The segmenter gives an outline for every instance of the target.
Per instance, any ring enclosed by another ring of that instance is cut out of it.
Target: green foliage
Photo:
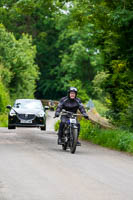
[[[23,34],[21,39],[17,40],[15,38],[13,34],[12,33],[8,33],[3,26],[0,26],[0,62],[4,64],[0,66],[2,70],[1,77],[3,82],[8,89],[11,97],[15,99],[16,98],[32,98],[35,90],[35,84],[36,80],[38,77],[38,72],[37,65],[34,64],[34,60],[36,52],[36,50],[34,46],[32,46],[32,38],[27,35]]]
[[[81,120],[80,121],[80,125],[81,127],[80,132],[80,136],[78,136],[82,139],[87,140],[88,139],[88,135],[91,134],[95,133],[94,132],[94,126],[91,122],[84,119],[83,119]]]
[[[107,147],[118,150],[123,151],[129,152],[133,153],[133,132],[124,131],[119,129],[113,130],[101,129],[96,126],[92,125],[90,122],[83,120],[80,121],[81,125],[80,138],[85,140],[90,141],[94,143],[102,146]]]
[[[57,41],[57,46],[60,50],[59,54],[60,53],[59,57],[60,59],[60,63],[56,67],[51,70],[51,74],[55,76],[55,80],[56,86],[55,90],[65,92],[68,87],[70,81],[78,79],[79,81],[80,79],[83,85],[83,88],[88,88],[88,93],[91,93],[90,87],[87,86],[91,84],[91,80],[93,79],[94,75],[94,69],[90,62],[91,54],[92,54],[87,48],[87,32],[86,34],[83,32],[71,29],[69,25],[70,16],[68,16],[62,15],[60,18],[58,23],[60,22],[61,24],[57,24],[57,28],[59,29],[60,33],[59,37]],[[68,29],[66,28],[69,27]]]
[[[20,38],[23,32],[30,34],[33,38],[33,41],[37,48],[37,55],[36,60],[39,67],[41,73],[37,85],[37,90],[35,94],[39,98],[59,98],[64,95],[69,82],[74,79],[78,79],[82,81],[85,88],[88,88],[89,93],[91,94],[91,87],[86,86],[90,85],[95,73],[95,69],[97,65],[95,61],[99,59],[95,59],[94,52],[96,51],[89,41],[91,40],[91,36],[88,35],[88,25],[86,24],[83,30],[77,29],[73,30],[73,24],[72,24],[74,16],[81,16],[79,15],[85,11],[80,10],[79,13],[75,13],[75,8],[69,4],[64,1],[57,1],[51,0],[45,1],[41,0],[39,1],[29,0],[27,1],[23,0],[19,2],[15,1],[6,4],[8,9],[3,8],[4,2],[1,3],[1,9],[4,13],[4,17],[1,15],[0,17],[1,21],[6,27],[10,31],[14,33],[17,38]],[[95,68],[90,62],[95,63]],[[76,2],[74,6],[77,6]]]
[[[0,117],[0,127],[7,127],[8,125],[8,115],[6,114],[1,114]]]
[[[93,93],[94,97],[101,100],[102,101],[104,101],[105,97],[106,99],[106,94],[104,88],[104,84],[107,79],[109,75],[107,72],[103,71],[99,72],[98,71],[94,78],[92,82],[93,84]]]
[[[110,1],[105,0],[99,1],[91,0],[87,5],[87,1],[79,3],[81,5],[80,9],[87,10],[89,11],[84,19],[84,23],[86,22],[93,24],[91,31],[92,37],[92,41],[93,45],[99,49],[99,51],[103,53],[104,61],[103,66],[104,72],[108,72],[109,75],[105,81],[101,82],[103,86],[95,87],[99,84],[97,84],[101,79],[97,80],[98,77],[96,75],[94,82],[94,86],[95,92],[101,95],[103,93],[107,95],[111,102],[110,105],[110,115],[112,112],[113,121],[119,123],[122,115],[126,117],[126,111],[130,104],[130,92],[133,87],[133,78],[132,80],[133,75],[132,66],[133,54],[131,53],[133,49],[133,39],[132,35],[133,27],[132,29],[133,15],[133,4],[131,0],[127,1],[118,1],[120,2],[114,0]],[[80,27],[82,27],[83,23],[80,23]],[[74,19],[78,21],[80,19]]]
[[[122,112],[120,112],[120,119],[118,123],[119,123],[119,127],[120,125],[123,129],[127,129],[128,128],[133,131],[133,90],[131,90],[129,97],[130,100],[128,104],[128,107],[126,108],[124,113]]]
[[[86,0],[82,1],[78,0],[71,1],[38,0],[40,1],[30,0],[23,0],[19,1],[15,0],[0,0],[0,23],[5,25],[7,32],[0,24],[0,60],[2,72],[1,75],[3,85],[8,89],[11,97],[33,97],[33,92],[39,98],[43,98],[58,99],[65,94],[70,82],[74,80],[80,80],[82,84],[81,88],[86,91],[82,94],[85,102],[87,98],[85,92],[89,97],[99,99],[104,102],[106,99],[110,101],[109,106],[109,112],[114,121],[118,123],[125,123],[128,127],[132,127],[132,116],[130,111],[132,107],[130,91],[133,87],[133,72],[132,67],[133,53],[133,29],[132,25],[133,21],[133,2],[130,0],[125,1],[107,0]],[[39,66],[40,74],[36,89],[36,82],[38,75],[38,69],[34,61],[36,55],[36,62]],[[32,40],[28,35],[32,35]],[[32,41],[36,48],[32,46]]]
[[[56,131],[60,130],[59,129],[60,120],[59,120],[55,123],[54,128],[54,130]]]
[[[54,81],[56,76],[49,72],[56,66],[58,66],[60,58],[59,57],[59,51],[56,47],[56,43],[58,36],[58,32],[55,28],[54,12],[57,12],[57,7],[60,7],[64,2],[61,3],[57,2],[58,6],[54,0],[49,0],[45,1],[41,0],[39,1],[29,0],[27,1],[23,0],[21,1],[16,1],[10,2],[10,5],[6,11],[1,4],[1,8],[5,14],[5,19],[1,15],[0,18],[1,21],[11,33],[12,31],[18,40],[21,38],[23,33],[27,33],[33,37],[33,42],[37,48],[37,54],[36,61],[39,66],[40,72],[41,72],[40,76],[40,80],[38,81],[36,95],[39,98],[49,98],[54,97],[55,99],[56,93],[56,85]],[[34,53],[32,51],[29,55],[34,57]],[[29,81],[30,85],[35,85],[30,81]],[[26,91],[29,92],[31,89]]]
[[[0,113],[4,113],[6,110],[6,106],[9,104],[10,100],[9,95],[6,88],[5,87],[2,82],[0,78]]]
[[[106,117],[106,114],[108,110],[108,108],[105,103],[100,102],[102,101],[97,100],[93,100],[93,102],[97,112],[103,117]]]
[[[8,87],[9,83],[11,80],[12,74],[10,70],[6,67],[4,67],[4,66],[1,62],[0,65],[0,78],[3,83],[5,87]],[[3,57],[0,58],[1,60],[2,58]]]

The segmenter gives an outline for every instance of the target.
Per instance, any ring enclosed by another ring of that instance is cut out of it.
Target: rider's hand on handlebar
[[[84,114],[84,118],[89,120],[89,116],[86,114]]]

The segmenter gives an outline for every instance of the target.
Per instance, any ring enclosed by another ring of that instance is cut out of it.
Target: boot
[[[58,137],[58,145],[62,145],[63,143],[62,138]]]
[[[81,144],[78,140],[77,142],[77,146],[81,146]]]

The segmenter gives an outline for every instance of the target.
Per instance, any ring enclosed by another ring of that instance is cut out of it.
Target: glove
[[[55,115],[55,117],[59,117],[59,112],[56,112]]]
[[[84,118],[89,120],[89,116],[86,114],[84,114]]]

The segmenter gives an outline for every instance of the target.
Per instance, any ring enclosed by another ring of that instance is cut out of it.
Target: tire
[[[42,127],[39,128],[43,131],[47,130],[46,129],[46,126]]]
[[[8,129],[17,129],[15,128],[17,127],[13,126],[8,125]]]
[[[71,137],[70,146],[70,150],[72,154],[74,154],[76,150],[77,143],[78,139],[78,129],[74,129],[72,130],[73,134],[72,133],[73,137],[72,139]]]

